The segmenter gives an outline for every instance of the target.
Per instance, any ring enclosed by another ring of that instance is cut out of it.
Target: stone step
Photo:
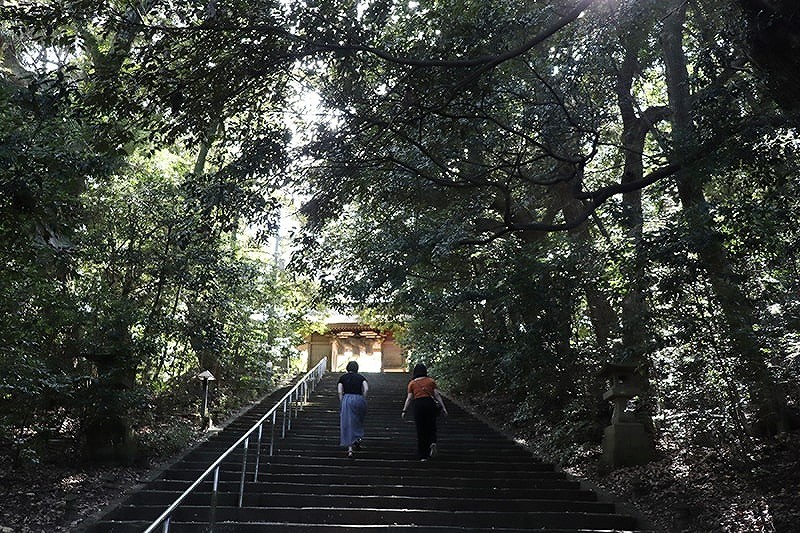
[[[504,453],[531,456],[518,447],[501,441],[489,441],[478,439],[471,439],[466,436],[455,437],[440,429],[438,433],[438,441],[442,446],[446,446],[455,451],[462,452],[469,450],[482,454],[494,454],[498,455]],[[339,433],[337,428],[336,434],[318,435],[314,437],[308,435],[287,437],[285,440],[276,435],[273,445],[280,449],[322,450],[339,447]],[[367,432],[365,436],[364,443],[365,449],[379,450],[385,453],[390,453],[408,446],[416,446],[416,435],[411,433],[403,435],[394,435],[389,438],[379,440],[374,437],[374,433]],[[226,442],[220,442],[204,448],[205,450],[216,451],[220,453],[231,447],[238,439],[233,439]],[[269,436],[262,436],[262,448],[270,443]],[[254,449],[258,441],[257,436],[248,443],[250,448]]]
[[[207,531],[213,519],[215,532],[352,532],[365,530],[444,532],[494,532],[585,533],[636,530],[635,518],[617,513],[615,504],[599,501],[596,494],[535,457],[530,452],[448,401],[451,417],[439,419],[439,456],[427,462],[417,461],[415,424],[400,419],[408,375],[368,375],[371,386],[363,449],[348,459],[339,443],[339,404],[335,389],[338,375],[328,374],[293,420],[285,438],[281,438],[283,415],[279,413],[274,431],[270,422],[263,426],[258,476],[254,476],[257,451],[256,438],[251,439],[248,451],[243,506],[238,508],[242,449],[237,450],[221,465],[216,503],[212,510],[211,480],[203,481],[174,514],[170,524],[170,532]],[[86,531],[108,533],[142,531],[202,473],[274,404],[275,397],[256,406],[170,467]],[[274,455],[269,456],[269,443],[272,438]]]
[[[301,520],[305,523],[350,526],[372,524],[414,525],[419,527],[459,525],[463,528],[504,528],[533,529],[551,527],[610,529],[635,529],[635,521],[627,516],[609,513],[526,511],[519,510],[510,512],[459,510],[441,511],[421,508],[391,509],[370,508],[362,506],[357,508],[307,507],[228,507],[219,506],[213,511],[216,522],[256,523],[273,522],[292,524]],[[155,519],[164,509],[160,506],[149,506],[145,505],[131,506],[125,505],[118,510],[117,520],[128,520]],[[196,506],[186,505],[180,507],[173,516],[173,522],[207,522],[211,520],[212,510],[207,506]]]
[[[295,485],[295,491],[283,493],[274,490],[268,493],[258,492],[248,488],[243,497],[243,506],[248,507],[313,507],[346,508],[363,507],[375,509],[404,509],[415,508],[429,510],[489,511],[504,512],[514,511],[614,513],[614,504],[594,501],[550,498],[546,499],[494,498],[487,494],[480,498],[454,498],[446,493],[431,491],[426,499],[420,498],[418,493],[404,496],[393,494],[378,495],[372,494],[347,495],[333,491],[329,494],[312,494],[302,491],[302,487]],[[142,491],[129,500],[131,505],[160,506],[166,507],[181,493],[169,491]],[[218,492],[217,500],[218,506],[237,507],[239,496],[238,492]],[[203,492],[190,495],[186,501],[186,505],[195,506],[209,505],[212,500],[212,492]]]
[[[445,438],[439,441],[442,462],[484,463],[494,465],[499,469],[514,469],[515,465],[530,463],[542,464],[540,460],[524,450],[517,449],[459,447],[453,446]],[[292,443],[276,445],[272,457],[302,462],[313,459],[337,462],[344,459],[344,448],[336,443],[303,447],[299,446],[287,447]],[[380,446],[371,441],[366,441],[363,447],[357,454],[358,460],[403,460],[409,458],[416,459],[415,443],[407,443],[401,447],[397,444]],[[181,460],[210,464],[228,448],[202,448],[188,454]],[[261,461],[270,460],[268,442],[262,442]],[[247,460],[253,460],[256,456],[256,444],[251,442]],[[241,447],[233,453],[235,458],[242,458]]]
[[[546,487],[540,488],[529,486],[530,487],[509,489],[500,487],[456,487],[449,485],[430,488],[438,495],[452,499],[471,498],[511,499],[517,498],[528,499],[553,499],[591,501],[598,500],[594,492],[580,489],[580,483],[573,481],[558,484],[560,488]],[[316,494],[406,496],[419,496],[419,488],[411,485],[395,485],[383,484],[361,485],[275,482],[251,482],[246,482],[245,494],[265,494],[270,492],[304,494]],[[145,490],[171,492],[178,495],[189,486],[190,481],[182,480],[161,480],[152,481]],[[220,481],[218,491],[238,494],[240,481],[236,481]],[[204,493],[210,493],[212,483],[208,481],[201,484],[199,489]]]
[[[480,459],[472,461],[456,460],[449,456],[439,456],[435,462],[425,466],[425,471],[440,470],[451,472],[462,471],[475,473],[479,475],[500,475],[519,474],[531,472],[550,472],[554,469],[552,465],[538,462],[507,461],[484,461]],[[342,456],[340,451],[339,456],[333,457],[299,456],[290,456],[278,455],[261,457],[260,466],[265,468],[270,467],[272,472],[276,472],[300,467],[313,468],[316,473],[337,472],[343,469],[352,469],[354,459]],[[404,464],[395,457],[373,456],[362,450],[356,454],[359,469],[368,469],[375,473],[388,473],[397,472],[405,468]],[[181,460],[174,465],[172,469],[197,469],[204,470],[216,457],[210,456],[203,460],[194,457]],[[221,465],[223,470],[240,467],[242,462],[242,454],[237,455],[225,461]],[[255,465],[255,453],[248,456],[248,465]]]
[[[217,533],[361,533],[365,531],[387,531],[393,533],[420,533],[420,527],[416,525],[397,525],[393,524],[379,525],[364,524],[355,526],[301,523],[254,522],[246,523],[224,523],[216,522],[213,531]],[[479,528],[473,527],[466,529],[461,526],[426,526],[423,533],[457,533],[467,531],[474,533],[528,533],[532,531],[539,533],[633,533],[655,533],[647,530],[607,529],[582,528],[578,529],[550,528],[523,529],[513,528]],[[128,521],[124,522],[102,521],[90,528],[86,533],[140,533],[151,524],[145,521]],[[208,531],[209,524],[200,522],[175,522],[170,525],[170,533],[195,533]]]
[[[572,486],[563,473],[555,472],[544,472],[528,476],[521,476],[511,479],[500,477],[489,479],[481,477],[462,477],[450,476],[445,480],[434,479],[438,472],[434,471],[432,475],[421,472],[394,473],[389,475],[372,474],[368,471],[357,473],[351,470],[349,474],[317,474],[310,470],[291,473],[260,473],[257,481],[300,483],[307,482],[353,484],[363,485],[380,484],[411,485],[422,488],[440,486],[444,483],[451,483],[460,487],[480,487],[523,488],[529,486],[539,488],[567,488]],[[163,479],[193,481],[203,472],[199,470],[177,470],[166,472]],[[220,480],[229,481],[239,481],[240,471],[220,471]]]
[[[446,447],[456,453],[474,453],[481,456],[523,456],[533,460],[532,454],[514,443],[476,439],[463,435],[456,437],[446,431],[439,430],[439,443],[441,447]],[[269,435],[263,435],[261,440],[262,450],[272,442],[274,448],[282,450],[323,451],[333,449],[342,449],[339,445],[339,434],[338,429],[335,434],[320,434],[315,437],[310,435],[292,436],[282,439],[277,434],[273,441]],[[397,435],[372,432],[368,429],[363,442],[365,450],[379,451],[385,454],[391,454],[409,447],[416,447],[416,435],[412,433]],[[220,453],[227,450],[238,439],[231,439],[230,441],[210,443],[197,451],[215,452]],[[258,441],[257,436],[249,442],[250,451],[255,451]]]

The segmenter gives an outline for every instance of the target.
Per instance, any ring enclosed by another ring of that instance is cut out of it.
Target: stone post
[[[603,398],[613,403],[613,411],[610,426],[605,429],[602,443],[603,455],[603,462],[613,468],[646,464],[653,459],[653,449],[650,435],[646,431],[644,425],[636,420],[633,413],[626,410],[630,400],[644,393],[644,378],[636,372],[636,366],[612,363],[607,365],[600,374],[609,380],[609,389],[604,393]]]

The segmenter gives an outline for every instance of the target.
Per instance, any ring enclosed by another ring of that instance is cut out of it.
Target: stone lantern
[[[622,466],[631,466],[645,464],[652,460],[653,452],[650,435],[646,431],[644,425],[636,420],[634,414],[626,410],[631,399],[644,394],[646,387],[646,379],[638,373],[637,366],[614,363],[606,365],[600,376],[608,379],[609,389],[603,394],[603,399],[613,403],[613,410],[610,427],[605,428],[602,445],[603,451],[603,462],[614,468]]]

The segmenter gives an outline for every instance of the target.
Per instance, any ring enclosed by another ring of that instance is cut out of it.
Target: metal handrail
[[[191,485],[143,532],[150,533],[155,531],[159,525],[163,524],[162,533],[168,533],[172,514],[197,487],[213,472],[212,509],[211,515],[212,525],[216,504],[219,481],[219,471],[221,463],[233,453],[239,446],[243,444],[242,465],[238,505],[242,507],[247,464],[247,460],[250,438],[254,432],[258,431],[258,437],[254,481],[257,480],[260,459],[263,429],[263,424],[271,417],[272,431],[269,456],[273,456],[274,446],[274,434],[278,408],[282,406],[283,414],[281,438],[285,437],[286,431],[291,429],[291,422],[292,416],[297,417],[302,408],[299,401],[301,397],[303,403],[307,403],[310,392],[313,392],[327,369],[327,358],[324,358],[310,371],[244,434],[209,466],[203,474]]]

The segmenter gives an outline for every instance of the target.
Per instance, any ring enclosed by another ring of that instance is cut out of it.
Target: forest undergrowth
[[[8,466],[0,471],[0,533],[54,533],[78,531],[110,506],[115,505],[155,474],[174,462],[190,449],[229,423],[252,403],[253,390],[233,392],[211,394],[217,404],[212,403],[212,418],[215,422],[210,431],[203,429],[199,415],[191,410],[197,398],[187,393],[187,387],[175,387],[174,393],[163,395],[153,407],[158,414],[158,423],[148,416],[149,423],[138,427],[141,454],[139,460],[128,466],[87,462],[79,459],[73,444],[67,438],[59,441],[64,448],[60,450],[51,449],[34,460],[14,461],[7,447],[0,447],[0,461]]]

